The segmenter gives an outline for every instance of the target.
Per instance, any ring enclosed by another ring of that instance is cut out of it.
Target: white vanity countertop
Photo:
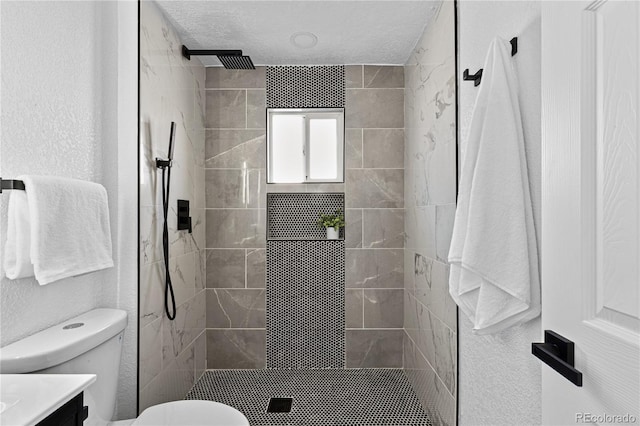
[[[26,426],[35,425],[84,390],[96,380],[96,376],[92,374],[0,374],[0,426]]]

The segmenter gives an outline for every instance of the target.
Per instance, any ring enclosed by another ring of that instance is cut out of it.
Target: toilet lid
[[[217,425],[224,426],[249,426],[249,422],[243,414],[237,410],[229,406],[213,401],[187,400],[183,401],[174,401],[150,407],[143,411],[139,417],[133,422],[132,426],[205,426]]]

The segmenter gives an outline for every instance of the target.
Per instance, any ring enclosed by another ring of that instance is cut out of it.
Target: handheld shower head
[[[191,55],[197,56],[204,55],[212,55],[217,56],[220,61],[226,69],[243,69],[245,70],[256,69],[250,57],[246,55],[243,55],[242,50],[191,50],[183,45],[182,48],[182,54],[186,59],[190,60]]]
[[[174,143],[176,126],[176,122],[171,122],[170,137],[169,142],[168,155],[168,159],[165,160],[160,158],[156,158],[156,167],[161,169],[170,168],[172,164],[173,155],[174,149],[175,144]]]
[[[168,152],[168,160],[172,162],[174,149],[174,144],[175,134],[176,124],[175,122],[171,122],[170,136]]]

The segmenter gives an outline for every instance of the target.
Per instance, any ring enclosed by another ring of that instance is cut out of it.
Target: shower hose
[[[169,243],[168,220],[169,198],[170,185],[171,169],[170,165],[167,167],[162,167],[162,195],[164,219],[163,228],[163,249],[165,272],[165,297],[164,299],[165,311],[169,320],[174,320],[176,315],[176,305],[174,292],[171,280],[169,264]],[[169,298],[173,309],[169,310]]]

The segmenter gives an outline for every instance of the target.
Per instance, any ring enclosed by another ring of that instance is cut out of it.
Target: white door
[[[542,322],[544,330],[552,330],[575,343],[575,367],[583,373],[583,387],[577,387],[546,365],[542,365],[543,425],[561,425],[624,423],[633,415],[636,424],[640,424],[640,155],[639,151],[640,127],[640,1],[553,1],[543,2],[542,29],[543,174],[542,234]]]

